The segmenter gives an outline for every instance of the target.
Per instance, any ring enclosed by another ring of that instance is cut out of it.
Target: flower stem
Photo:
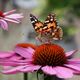
[[[28,74],[26,73],[24,73],[24,80],[28,80]]]
[[[63,80],[65,79],[61,79],[55,76],[44,75],[44,80]]]
[[[44,80],[52,80],[52,76],[44,75]]]

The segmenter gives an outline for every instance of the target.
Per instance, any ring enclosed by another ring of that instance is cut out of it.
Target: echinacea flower
[[[20,72],[25,72],[23,73],[28,72],[40,71],[43,72],[45,74],[53,76],[55,75],[59,78],[70,78],[74,75],[72,74],[80,74],[80,59],[76,59],[72,58],[71,60],[70,56],[71,56],[77,51],[75,50],[68,52],[65,53],[64,49],[60,46],[55,44],[44,43],[46,44],[42,44],[38,46],[34,46],[36,47],[34,49],[31,45],[23,44],[19,44],[15,47],[14,51],[15,55],[19,55],[17,56],[22,57],[21,59],[17,58],[16,58],[13,56],[15,58],[11,59],[9,58],[12,57],[11,54],[4,54],[4,58],[3,56],[2,59],[0,54],[0,60],[1,58],[0,63],[1,65],[10,66],[12,67],[10,69],[10,67],[2,71],[2,73],[7,74],[12,74]],[[13,64],[8,64],[8,63],[12,63]],[[2,54],[1,51],[0,53]]]
[[[25,57],[23,57],[23,54],[19,54],[12,50],[12,51],[5,52],[5,51],[0,51],[0,64],[5,66],[17,66],[18,64],[21,64],[21,65],[25,63],[18,63],[16,64],[14,61],[18,60],[17,61],[19,60],[23,62],[24,59],[26,61],[26,58]],[[28,43],[27,44],[26,43],[24,44],[24,43],[18,44],[17,46],[20,46],[24,48],[26,47],[27,48],[30,47],[34,49],[37,47],[31,44],[28,44]],[[26,49],[26,52],[27,52],[27,49]],[[25,56],[25,55],[24,56]]]
[[[4,12],[4,14],[1,10],[0,13],[0,27],[4,29],[4,30],[8,30],[8,23],[7,22],[20,23],[21,22],[21,18],[23,18],[22,14],[20,13],[16,13],[15,14],[16,10],[10,10],[12,11]]]

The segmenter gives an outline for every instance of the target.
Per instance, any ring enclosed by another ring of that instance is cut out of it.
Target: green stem
[[[44,75],[44,80],[52,80],[52,76]]]
[[[44,75],[44,80],[63,80],[65,79],[61,79],[55,76]]]
[[[24,80],[28,80],[28,74],[26,73],[24,73]]]

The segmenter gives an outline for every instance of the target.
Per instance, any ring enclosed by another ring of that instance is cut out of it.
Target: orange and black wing
[[[36,32],[38,33],[42,32],[43,27],[43,23],[37,19],[34,15],[30,14],[30,19],[33,26]]]
[[[44,27],[43,30],[46,34],[50,34],[54,40],[58,40],[62,39],[63,32],[61,28],[62,27],[59,27],[56,19],[55,14],[49,14],[47,17],[47,18],[44,23]]]
[[[52,32],[52,36],[54,40],[62,40],[63,34],[62,28],[60,27],[57,28],[57,30],[56,28],[54,32]]]
[[[55,14],[49,14],[47,17],[47,18],[44,23],[44,30],[46,31],[50,31],[48,30],[53,31],[55,31],[53,30],[57,28],[57,22],[55,16]]]

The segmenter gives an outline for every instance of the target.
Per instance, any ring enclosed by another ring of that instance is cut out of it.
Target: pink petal
[[[10,61],[8,59],[6,60],[0,60],[0,65],[7,66],[14,66],[23,65],[27,65],[29,63],[25,62],[27,63],[20,62]]]
[[[37,65],[26,65],[26,67],[25,68],[20,70],[22,72],[32,72],[40,69],[41,66]]]
[[[76,50],[74,50],[72,51],[64,53],[66,54],[66,57],[70,57],[71,56],[78,51]]]
[[[73,75],[73,71],[67,68],[63,67],[56,67],[54,68],[56,71],[56,76],[60,78],[71,78]]]
[[[44,73],[51,75],[55,75],[56,73],[57,72],[53,69],[54,68],[50,66],[46,66],[41,68]]]
[[[15,53],[13,51],[7,52],[0,51],[0,58],[5,58],[13,56]]]
[[[7,15],[9,15],[15,12],[16,10],[15,9],[7,12],[4,12],[5,17]]]
[[[11,68],[11,66],[3,66],[3,69],[6,70]]]
[[[19,66],[17,67],[16,67],[12,69],[7,70],[3,70],[2,73],[7,74],[15,74],[21,71],[18,71],[26,66]]]
[[[25,58],[32,58],[32,55],[34,50],[32,48],[28,48],[16,47],[14,51],[18,54]],[[29,50],[30,50],[30,51],[29,52]]]
[[[80,69],[80,59],[70,59],[69,61],[68,59],[68,64],[78,67]],[[80,74],[80,70],[75,69],[73,70],[75,70],[74,73],[76,74]]]
[[[0,65],[5,66],[17,66],[17,64],[13,62],[8,62],[3,60],[3,62],[1,59],[0,64]]]
[[[76,63],[80,64],[80,58],[76,58],[74,59],[75,58],[67,60],[70,62],[68,63]]]
[[[20,23],[20,21],[16,19],[4,18],[4,20],[15,23]]]
[[[26,51],[32,55],[34,54],[34,49],[30,47],[24,49],[28,50]]]
[[[80,75],[80,71],[74,71],[74,74],[79,75]]]
[[[71,69],[75,70],[80,71],[80,67],[79,67],[75,65],[69,64],[65,64],[65,66]]]
[[[1,27],[5,30],[8,30],[8,25],[6,21],[1,19],[0,18],[0,23]]]
[[[12,14],[5,17],[15,19],[23,18],[23,17],[21,13],[20,14],[16,13],[14,14]]]
[[[32,61],[32,59],[22,59],[18,60],[20,59],[16,59],[11,61],[19,62],[20,64],[20,62],[23,63],[31,63]]]
[[[21,60],[19,59],[23,58],[15,53],[16,54],[8,59],[16,61],[14,60]]]

